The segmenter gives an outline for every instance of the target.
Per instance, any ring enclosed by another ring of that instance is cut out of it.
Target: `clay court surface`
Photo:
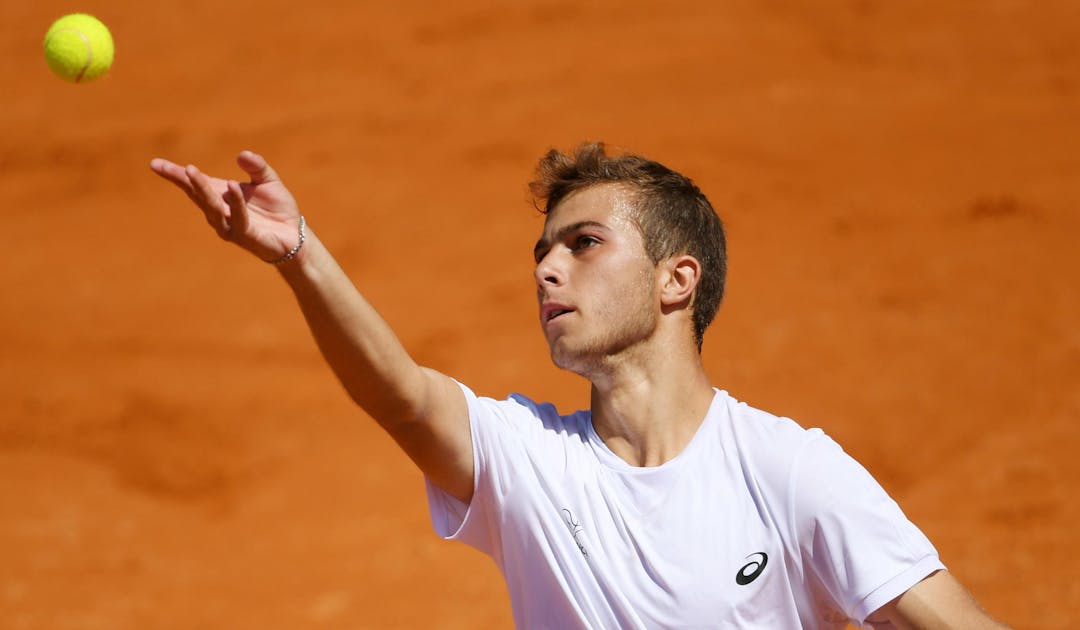
[[[1077,541],[1080,411],[1080,4],[1061,1],[591,2],[90,2],[78,4],[5,1],[0,11],[0,73],[4,78],[0,132],[0,287],[0,629],[496,628],[512,626],[505,588],[491,560],[431,533],[419,472],[346,397],[319,355],[287,288],[272,269],[217,239],[183,196],[149,172],[148,161],[159,155],[235,178],[234,154],[247,147],[263,152],[293,189],[311,225],[419,359],[496,398],[518,390],[568,411],[587,405],[587,385],[552,368],[536,322],[530,251],[542,225],[525,192],[535,160],[546,150],[594,138],[653,157],[692,176],[728,223],[731,252],[729,294],[704,346],[714,383],[759,407],[826,430],[871,470],[936,544],[944,561],[993,613],[1021,628],[1072,628],[1080,615],[1080,545]],[[111,76],[90,85],[68,85],[47,73],[40,41],[51,20],[75,9],[95,13],[112,27],[118,52]]]

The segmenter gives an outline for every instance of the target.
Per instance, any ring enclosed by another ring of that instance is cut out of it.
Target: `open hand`
[[[207,176],[191,164],[185,167],[158,157],[150,162],[151,169],[160,176],[176,185],[201,209],[207,221],[220,237],[236,244],[265,261],[275,261],[288,252],[298,243],[300,214],[296,201],[263,157],[250,151],[242,151],[237,158],[237,163],[250,178],[250,182],[244,183]]]

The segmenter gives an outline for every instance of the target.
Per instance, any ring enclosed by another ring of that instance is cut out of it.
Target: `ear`
[[[660,296],[661,304],[665,307],[671,307],[690,304],[702,273],[700,262],[692,256],[685,254],[669,258],[662,263],[663,271],[660,280]]]

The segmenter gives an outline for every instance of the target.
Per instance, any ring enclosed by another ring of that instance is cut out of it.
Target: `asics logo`
[[[741,567],[735,577],[736,583],[741,586],[749,584],[759,577],[764,570],[768,560],[767,554],[763,552],[757,552],[746,557],[754,560]]]

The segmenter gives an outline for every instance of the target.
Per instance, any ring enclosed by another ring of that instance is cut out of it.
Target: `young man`
[[[155,159],[151,169],[186,192],[219,235],[276,266],[294,292],[322,353],[352,398],[387,431],[425,474],[433,523],[441,536],[464,542],[490,555],[505,574],[517,626],[531,628],[841,628],[850,620],[873,627],[922,628],[1000,628],[944,568],[933,547],[866,471],[822,433],[749,407],[709,384],[700,356],[702,337],[722,298],[726,267],[724,229],[706,198],[688,178],[638,156],[608,156],[602,145],[590,144],[567,156],[554,150],[541,160],[533,192],[545,202],[546,222],[535,249],[535,280],[541,325],[555,365],[586,377],[591,383],[591,410],[560,417],[553,407],[516,394],[502,401],[479,397],[449,377],[416,364],[305,223],[292,196],[262,157],[245,151],[237,158],[250,183],[209,178],[194,167]]]

